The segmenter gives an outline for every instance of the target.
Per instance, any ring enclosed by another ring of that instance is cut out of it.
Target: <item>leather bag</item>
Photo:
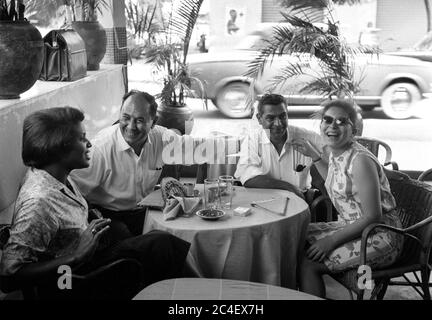
[[[59,30],[51,30],[44,38],[44,60],[42,69],[39,80],[47,81],[74,81],[85,77],[87,73],[87,56],[84,41],[77,32],[71,29],[63,29]]]

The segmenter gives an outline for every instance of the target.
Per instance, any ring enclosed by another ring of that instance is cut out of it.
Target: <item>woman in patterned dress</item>
[[[325,186],[331,200],[339,215],[338,221],[322,223],[313,223],[309,225],[307,237],[307,247],[301,267],[300,282],[300,289],[305,292],[325,298],[325,286],[322,278],[324,274],[339,272],[351,268],[357,268],[360,263],[360,245],[362,231],[372,223],[382,223],[396,227],[402,227],[394,210],[396,206],[395,201],[391,193],[389,183],[382,167],[374,155],[354,140],[356,129],[354,125],[357,115],[355,107],[350,101],[340,99],[327,102],[322,109],[320,129],[325,145],[329,152],[329,162],[322,161],[321,156],[307,140],[298,140],[294,142],[301,152],[312,158],[318,170],[325,181]],[[399,255],[402,245],[402,238],[394,233],[385,231],[379,231],[372,234],[367,243],[367,265],[373,268],[386,266],[392,264]]]

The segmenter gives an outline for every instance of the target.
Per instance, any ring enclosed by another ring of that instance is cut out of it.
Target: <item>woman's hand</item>
[[[76,259],[79,263],[84,262],[91,258],[96,250],[100,240],[101,236],[106,233],[109,228],[110,219],[96,219],[92,220],[88,227],[82,234],[77,248],[75,252]]]
[[[316,147],[309,141],[305,139],[301,138],[297,139],[293,139],[291,143],[294,148],[304,155],[311,158],[315,160],[321,157],[320,153]]]
[[[313,261],[321,262],[323,261],[325,257],[327,257],[330,252],[334,250],[335,245],[333,240],[331,236],[328,236],[324,238],[317,241],[309,247],[309,248],[306,252],[306,254],[307,258]]]

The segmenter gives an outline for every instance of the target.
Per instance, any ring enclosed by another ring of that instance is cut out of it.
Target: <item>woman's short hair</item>
[[[327,110],[333,107],[335,107],[339,108],[343,110],[347,113],[349,118],[353,125],[353,130],[355,134],[357,130],[357,125],[359,117],[359,112],[358,112],[355,104],[352,100],[344,99],[335,99],[337,100],[332,100],[326,101],[322,104],[322,108],[319,112],[319,117],[321,120],[323,116]]]
[[[123,107],[125,101],[130,97],[135,95],[142,96],[144,99],[149,105],[149,114],[153,120],[156,116],[158,105],[154,97],[150,94],[149,93],[137,90],[131,90],[124,95],[122,99],[122,104],[121,106]]]
[[[40,168],[58,161],[69,152],[70,145],[76,139],[75,130],[76,125],[84,120],[84,113],[73,107],[66,106],[46,109],[34,112],[25,118],[23,126],[22,149],[22,158],[25,165],[31,167]]]
[[[278,105],[282,103],[283,103],[286,108],[287,104],[285,99],[282,95],[278,94],[267,93],[269,94],[264,94],[259,100],[257,107],[258,111],[259,112],[257,113],[262,115],[264,105]]]

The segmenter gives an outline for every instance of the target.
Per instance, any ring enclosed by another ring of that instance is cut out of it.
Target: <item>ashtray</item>
[[[224,216],[225,214],[225,212],[221,210],[217,209],[202,209],[198,211],[197,210],[196,215],[206,220],[216,220]]]

